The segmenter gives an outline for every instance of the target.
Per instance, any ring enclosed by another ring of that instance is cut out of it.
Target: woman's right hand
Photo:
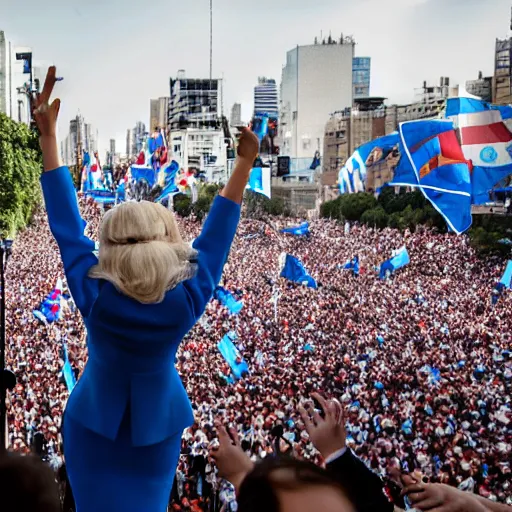
[[[251,169],[259,151],[259,141],[257,136],[247,127],[242,127],[244,128],[240,128],[241,132],[238,145],[238,155],[239,159],[246,161],[250,166]]]
[[[41,138],[56,138],[57,124],[57,120],[60,107],[60,99],[55,99],[50,106],[49,101],[54,87],[57,80],[55,66],[51,66],[48,70],[43,89],[41,93],[36,93],[32,100],[32,107],[33,115],[37,125],[39,132]]]

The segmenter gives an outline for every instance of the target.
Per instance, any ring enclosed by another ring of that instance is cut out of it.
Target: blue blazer
[[[82,375],[69,398],[65,413],[87,428],[111,440],[115,440],[125,411],[130,406],[132,441],[134,446],[146,446],[158,443],[190,426],[194,420],[191,404],[174,364],[176,351],[182,339],[201,316],[219,281],[235,234],[240,216],[240,205],[219,196],[215,200],[200,235],[193,244],[198,253],[198,270],[195,277],[178,285],[167,293],[163,302],[158,304],[142,304],[122,294],[109,282],[88,278],[88,270],[99,261],[94,253],[95,243],[83,234],[86,224],[80,215],[75,191],[69,171],[65,166],[44,174],[41,180],[50,227],[59,247],[70,292],[83,317],[87,330],[88,361]]]

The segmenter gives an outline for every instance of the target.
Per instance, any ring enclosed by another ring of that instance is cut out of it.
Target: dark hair
[[[309,462],[284,456],[274,457],[269,456],[262,461],[257,463],[254,468],[245,478],[241,485],[237,499],[239,512],[279,512],[280,506],[277,490],[293,491],[306,486],[328,486],[338,489],[342,495],[348,496],[342,486],[325,470]],[[273,479],[271,474],[280,469],[288,469],[292,475],[289,479],[284,481]]]
[[[0,508],[8,512],[12,511],[21,512],[60,512],[60,501],[58,487],[52,470],[38,458],[32,455],[24,456],[12,453],[5,453],[0,455],[0,480],[2,491],[0,498]]]

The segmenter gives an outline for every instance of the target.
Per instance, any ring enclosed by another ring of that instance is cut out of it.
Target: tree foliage
[[[0,237],[12,237],[28,223],[35,207],[40,201],[41,195],[39,181],[42,169],[42,161],[37,137],[27,126],[13,121],[5,115],[0,113]]]

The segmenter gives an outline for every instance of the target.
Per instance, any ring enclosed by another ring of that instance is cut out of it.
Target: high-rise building
[[[160,97],[162,98],[154,99],[150,100],[150,132],[154,131],[158,129],[167,129],[168,120],[169,98],[167,97]]]
[[[127,129],[126,146],[126,157],[129,158],[133,156],[132,152],[133,144],[133,134],[131,129]]]
[[[267,115],[272,119],[277,119],[279,115],[279,106],[277,88],[275,80],[264,77],[258,77],[258,83],[254,89],[254,116],[263,115]]]
[[[186,79],[184,71],[179,71],[177,77],[170,79],[169,122],[169,143],[172,149],[174,157],[184,169],[194,169],[205,174],[209,181],[225,182],[227,178],[227,153],[225,137],[220,118],[219,97],[221,93],[222,81],[218,79]]]
[[[132,141],[131,156],[137,156],[142,150],[148,134],[146,130],[146,127],[144,123],[139,121],[136,124],[132,132]]]
[[[110,139],[110,153],[113,155],[117,154],[116,153],[116,140],[114,139]]]
[[[12,69],[11,58],[12,54],[11,47],[11,43],[7,40],[4,32],[0,30],[0,111],[8,116],[13,117],[12,100]]]
[[[222,81],[218,79],[193,79],[185,78],[185,71],[179,71],[177,78],[170,78],[170,85],[169,115],[168,124],[170,130],[177,130],[187,128],[201,128],[219,129],[219,96]]]
[[[287,53],[287,61],[282,73],[279,130],[281,142],[281,154],[297,158],[312,159],[317,151],[322,153],[324,145],[324,127],[331,113],[351,107],[353,99],[353,86],[352,73],[355,42],[348,38],[338,43],[298,46]]]
[[[441,77],[439,86],[428,85],[426,81],[423,82],[423,87],[416,89],[416,103],[429,104],[434,103],[440,100],[445,100],[450,97],[458,95],[459,90],[458,85],[450,85],[450,81],[449,77]]]
[[[371,57],[354,57],[353,62],[353,85],[354,89],[353,94],[354,99],[366,97],[370,96],[371,67]]]
[[[479,77],[475,80],[466,81],[465,87],[467,92],[472,95],[477,96],[484,101],[488,102],[492,102],[492,93],[493,77],[483,77],[483,73],[479,71]]]
[[[501,40],[497,39],[495,47],[495,67],[494,76],[493,99],[493,103],[504,105],[512,103],[512,38],[507,38],[509,39]]]
[[[236,127],[241,125],[242,124],[241,113],[241,108],[242,108],[240,103],[235,103],[231,109],[230,124],[232,127]]]
[[[78,114],[75,118],[70,121],[69,132],[61,144],[61,156],[65,165],[76,165],[78,155],[80,160],[84,151],[94,155],[98,150],[98,132],[91,124],[86,123],[82,115]]]

